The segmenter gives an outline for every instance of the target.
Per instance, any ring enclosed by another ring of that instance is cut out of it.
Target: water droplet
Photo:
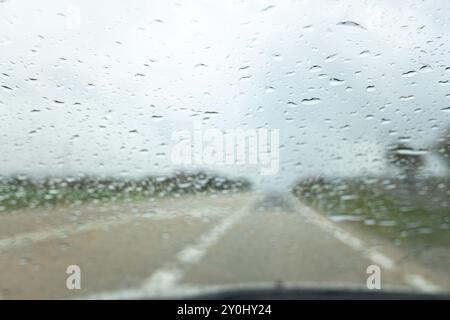
[[[275,92],[275,88],[271,86],[266,86],[264,89],[266,93],[271,93]]]
[[[163,116],[159,115],[154,115],[153,114],[152,119],[154,122],[158,122],[162,120],[163,120]]]
[[[403,101],[411,100],[415,99],[415,96],[413,95],[409,95],[405,96],[400,96],[399,99]]]
[[[426,150],[416,150],[409,148],[400,148],[395,150],[397,154],[402,155],[425,155],[429,152]]]
[[[339,26],[348,27],[358,29],[366,29],[365,27],[358,23],[353,21],[341,21],[343,22],[339,22],[335,25]]]
[[[338,55],[337,53],[335,54],[330,55],[325,58],[325,62],[331,62],[335,60],[336,60],[336,59]]]
[[[276,61],[282,61],[283,59],[282,55],[280,54],[273,54],[273,59]]]
[[[304,99],[300,102],[305,105],[315,105],[321,103],[321,99],[320,98],[312,97],[314,98]]]
[[[339,86],[344,84],[345,82],[346,81],[336,78],[331,78],[329,82],[330,85],[333,86]]]
[[[197,69],[203,69],[208,67],[209,66],[203,63],[199,63],[195,65],[194,68]]]
[[[274,5],[270,5],[266,7],[261,10],[261,12],[269,12],[276,8]]]
[[[431,66],[427,65],[422,66],[419,70],[420,72],[427,73],[432,72],[434,71]]]
[[[322,70],[322,67],[318,65],[313,65],[315,66],[310,67],[309,71],[310,69],[310,71],[316,73],[314,72],[318,72]]]
[[[370,51],[369,50],[365,50],[361,52],[360,51],[360,56],[363,57],[365,57],[369,55],[370,53]]]
[[[415,76],[417,73],[417,72],[412,70],[410,71],[405,72],[402,74],[403,75],[401,76],[406,78]]]
[[[20,266],[24,266],[28,265],[31,259],[27,257],[21,257],[19,260],[19,264]]]
[[[248,76],[244,76],[239,79],[241,81],[243,81],[251,79],[253,77],[250,75],[246,75]]]

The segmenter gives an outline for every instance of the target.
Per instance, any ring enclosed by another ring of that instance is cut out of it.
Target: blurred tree
[[[416,177],[419,169],[423,167],[425,163],[425,151],[421,150],[415,150],[410,146],[402,142],[390,145],[386,153],[386,158],[389,164],[401,170],[402,176],[411,188],[410,190],[415,190]]]
[[[444,162],[449,170],[450,170],[450,125],[439,138],[435,145],[434,144],[433,148]]]

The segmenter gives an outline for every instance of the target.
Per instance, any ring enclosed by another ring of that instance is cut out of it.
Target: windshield
[[[438,294],[450,292],[450,44],[449,40],[450,4],[446,1],[272,1],[234,0],[230,1],[0,0],[0,266],[0,299],[116,298],[167,297],[230,289],[281,287],[354,289]]]

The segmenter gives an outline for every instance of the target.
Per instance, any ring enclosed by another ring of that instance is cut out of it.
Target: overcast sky
[[[203,119],[205,127],[280,129],[280,174],[262,179],[267,185],[286,185],[297,177],[318,174],[359,174],[379,173],[385,170],[382,157],[386,144],[407,137],[416,148],[427,147],[450,122],[450,48],[449,41],[450,3],[446,1],[187,1],[115,1],[7,0],[0,3],[0,174],[24,173],[33,175],[87,173],[133,175],[164,173],[175,169],[170,159],[172,133],[178,129],[192,130],[194,119]],[[259,179],[256,166],[228,166],[209,169],[248,175]],[[432,159],[427,170],[440,171]],[[313,97],[318,103],[312,105],[303,103]]]

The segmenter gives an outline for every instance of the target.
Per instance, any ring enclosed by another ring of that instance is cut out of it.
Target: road
[[[429,292],[450,291],[449,277],[424,266],[411,259],[405,259],[406,253],[386,240],[376,238],[350,226],[334,223],[289,195],[268,195],[248,192],[235,194],[189,196],[103,204],[94,203],[56,209],[36,208],[3,213],[0,219],[0,299],[128,298],[157,297],[169,297],[207,292],[225,288],[265,287],[277,284],[308,287],[344,287],[366,288],[367,267],[375,264],[381,268],[381,289]],[[81,290],[69,290],[66,286],[68,265],[79,265],[81,272]]]

